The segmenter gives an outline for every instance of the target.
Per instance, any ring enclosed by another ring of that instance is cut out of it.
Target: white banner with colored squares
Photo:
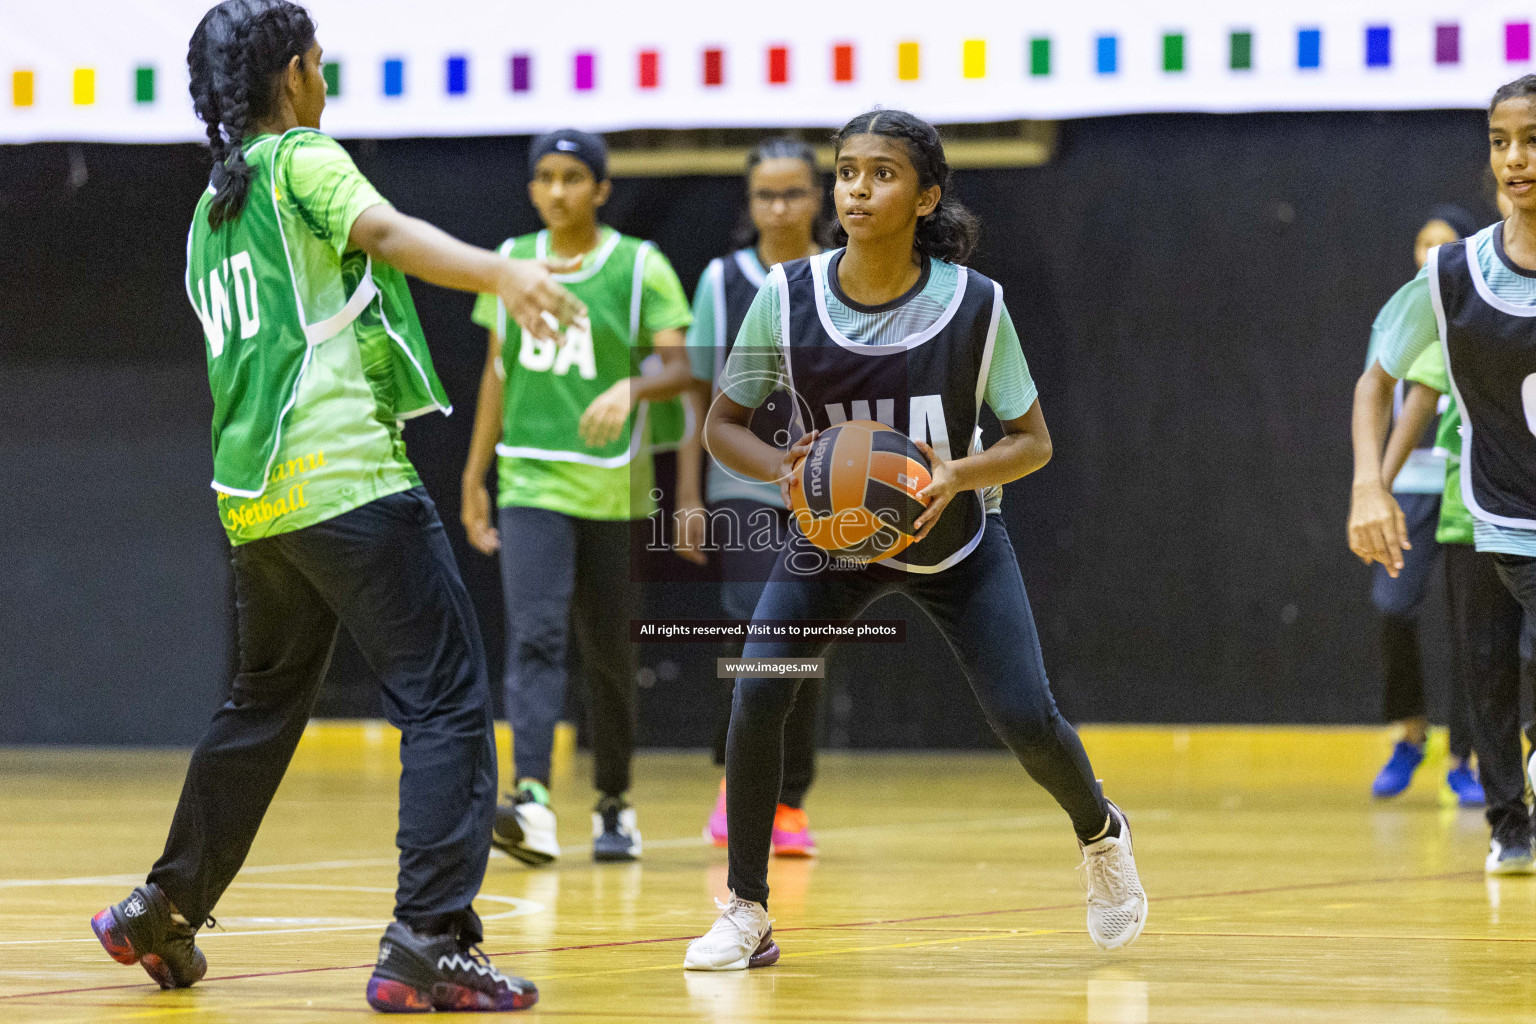
[[[529,133],[567,124],[593,129],[836,125],[871,105],[903,107],[943,123],[1154,112],[1482,107],[1498,84],[1531,71],[1536,4],[1474,0],[1196,1],[1097,0],[1087,4],[1049,4],[1032,0],[887,1],[877,6],[794,0],[755,5],[707,0],[577,0],[539,5],[522,0],[312,0],[332,94],[323,127],[342,138]],[[174,141],[201,139],[186,91],[185,44],[207,5],[204,0],[0,1],[0,143],[51,140]]]

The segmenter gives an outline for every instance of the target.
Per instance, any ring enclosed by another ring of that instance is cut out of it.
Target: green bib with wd
[[[268,484],[286,419],[299,395],[299,386],[316,347],[354,324],[384,331],[392,338],[390,376],[398,420],[450,407],[430,357],[403,273],[354,251],[341,257],[279,207],[284,198],[274,171],[280,153],[312,130],[298,128],[281,136],[262,137],[245,154],[254,172],[245,206],[240,216],[212,230],[207,217],[214,190],[207,190],[199,202],[188,237],[186,290],[204,330],[213,406],[214,489],[245,498],[260,498]]]

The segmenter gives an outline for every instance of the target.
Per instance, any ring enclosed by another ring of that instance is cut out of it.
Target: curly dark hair
[[[832,136],[835,149],[839,154],[848,140],[860,135],[879,135],[901,143],[918,175],[920,190],[939,185],[942,197],[934,211],[918,220],[914,244],[920,254],[954,263],[964,263],[974,252],[979,241],[980,224],[977,218],[951,195],[951,176],[940,134],[934,126],[906,111],[874,109],[853,118]],[[836,229],[837,243],[846,243],[847,236],[839,223]]]
[[[208,215],[211,228],[235,219],[243,212],[253,171],[246,161],[242,142],[256,123],[269,113],[277,95],[278,76],[296,56],[301,58],[315,42],[315,24],[305,8],[285,0],[226,0],[207,12],[190,38],[188,52],[190,91],[197,115],[204,121],[213,164],[210,182],[215,191]]]

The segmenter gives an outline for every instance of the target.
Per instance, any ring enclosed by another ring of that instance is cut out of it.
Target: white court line
[[[327,870],[372,867],[391,867],[397,865],[397,859],[392,857],[351,860],[320,861],[292,864],[249,866],[243,867],[237,876],[282,873],[315,870]],[[140,873],[47,879],[0,879],[0,889],[7,888],[49,886],[113,886],[126,884],[136,885],[143,881],[144,875]]]
[[[1003,828],[1063,824],[1063,814],[1058,811],[1017,816],[926,822],[896,822],[818,829],[818,836],[856,836],[895,830],[912,831],[939,829],[949,832],[993,830]],[[332,885],[320,883],[278,883],[240,882],[241,876],[304,871],[396,866],[396,858],[372,858],[368,859],[321,861],[292,864],[243,867],[232,885],[257,888],[322,891],[345,891],[392,894],[393,888]],[[138,884],[143,876],[126,874],[55,879],[0,879],[0,887],[78,886]],[[386,921],[367,924],[236,931],[213,930],[200,932],[198,937],[300,934],[380,928]],[[478,899],[509,904],[514,909],[482,918],[487,921],[537,914],[547,908],[531,900],[481,893]],[[654,849],[673,849],[710,846],[701,835],[644,841],[645,846]],[[95,937],[39,940],[0,940],[0,946],[25,946],[97,942]],[[1136,820],[1166,820],[1174,816],[1170,810],[1137,810]],[[561,847],[563,851],[590,850],[591,843]]]
[[[922,822],[909,821],[837,827],[812,830],[818,838],[854,836],[893,831],[905,831],[939,829],[949,832],[982,831],[1041,825],[1054,825],[1069,827],[1063,811],[1006,817]],[[643,840],[643,849],[673,849],[712,845],[701,833],[693,836],[656,840]],[[1174,813],[1167,810],[1142,810],[1134,813],[1136,822],[1169,820]],[[591,850],[591,843],[562,845],[561,852]]]
[[[235,931],[219,929],[200,931],[197,936],[200,941],[216,937],[236,937],[324,933],[383,929],[389,921],[370,921],[359,924],[333,925]],[[481,917],[482,922],[486,922],[536,914],[547,909],[544,904],[521,898],[482,893],[477,896],[478,900],[506,904],[513,909]],[[248,883],[246,887],[340,891],[392,894],[394,890],[389,888],[276,883]],[[97,943],[95,936],[88,938],[71,938],[36,940],[0,940],[0,946],[34,946],[81,943]]]
[[[874,832],[906,832],[927,829],[942,829],[947,832],[986,832],[1005,827],[1024,827],[1036,824],[1057,824],[1062,827],[1066,821],[1066,811],[1053,811],[1048,814],[1022,814],[1004,818],[960,818],[950,821],[887,821],[881,824],[847,824],[829,829],[812,829],[818,837],[841,837],[845,835],[868,835]],[[667,840],[644,840],[644,849],[686,849],[691,846],[714,846],[700,831],[700,835],[688,835]],[[1166,821],[1175,816],[1173,811],[1137,811],[1134,816],[1136,821]],[[561,843],[561,856],[569,852],[590,851],[592,843],[570,844]]]

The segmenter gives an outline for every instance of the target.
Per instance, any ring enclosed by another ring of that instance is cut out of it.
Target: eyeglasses
[[[764,189],[754,189],[749,192],[749,196],[752,202],[769,205],[781,200],[787,204],[803,202],[812,198],[814,194],[811,190],[803,188],[791,188],[781,191],[776,191]]]

